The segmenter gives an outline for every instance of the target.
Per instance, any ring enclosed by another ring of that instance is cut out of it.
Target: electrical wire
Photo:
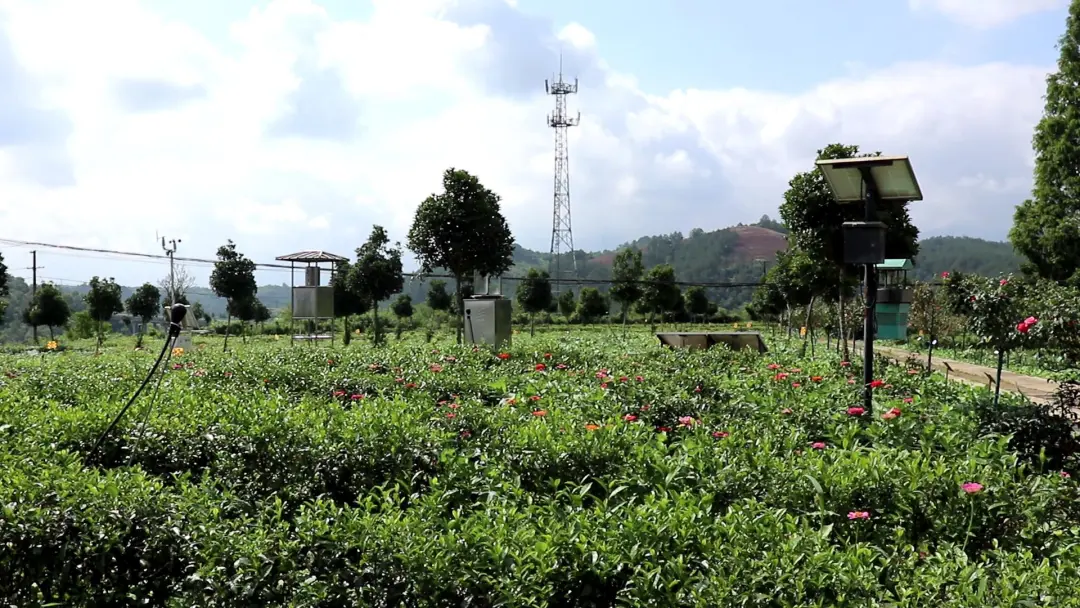
[[[144,409],[142,417],[136,429],[137,434],[125,465],[130,467],[145,435],[145,430],[152,410],[155,404],[160,391],[161,385],[173,353],[175,348],[176,339],[166,342],[172,346],[167,354],[157,380],[154,390],[148,403]]]

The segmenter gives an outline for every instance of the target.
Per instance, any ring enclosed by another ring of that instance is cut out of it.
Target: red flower
[[[535,370],[538,371],[545,371],[546,369],[546,365],[542,363],[539,363],[535,365]]]
[[[634,377],[637,382],[643,382],[644,380],[643,376],[639,375],[638,375]]]
[[[535,402],[541,400],[541,396],[537,395],[534,395],[530,397],[530,400]]]
[[[782,373],[778,373],[774,376],[774,380],[779,381],[785,380],[788,376],[788,373],[784,373],[780,372]]]
[[[890,420],[895,418],[901,415],[902,411],[898,408],[893,408],[888,411],[882,415],[882,418],[886,420]]]
[[[780,365],[775,363],[771,363],[766,367],[770,370],[775,370],[780,368]]]
[[[507,360],[512,356],[508,353],[505,352],[501,352],[497,355],[499,359],[503,360]]]
[[[438,373],[442,371],[443,369],[441,365],[437,364],[430,364],[429,368],[431,372]]]
[[[821,376],[814,376],[810,378],[812,382],[818,383],[823,381],[823,377]]]
[[[811,444],[811,447],[816,450],[822,450],[826,449],[827,445],[825,442],[819,441]]]
[[[332,393],[334,397],[341,397],[345,395],[345,391],[341,390],[336,390]]]
[[[532,415],[536,417],[542,417],[546,416],[548,412],[545,410],[537,410],[532,412]]]
[[[552,358],[552,354],[550,353],[546,353],[542,356],[546,359],[550,359]]]
[[[623,383],[628,382],[629,378],[626,376],[620,376],[618,380]]]
[[[856,406],[854,407],[849,407],[847,410],[847,414],[850,416],[860,416],[865,413],[865,409],[861,407]]]
[[[362,394],[354,394],[351,396],[351,400],[356,401],[364,399],[364,395]]]
[[[623,420],[627,422],[633,422],[637,420],[639,418],[635,415],[631,414],[628,414],[624,415]]]
[[[655,429],[659,432],[665,432],[663,433],[670,432],[672,429],[670,427],[664,426],[659,426]]]
[[[418,386],[414,383],[410,383],[412,382],[405,384],[405,388],[409,389],[413,389],[417,387]]]
[[[712,433],[713,438],[722,439],[729,437],[729,433],[724,431],[717,431]]]
[[[848,367],[852,364],[848,361],[843,361],[840,363],[841,367]]]
[[[879,388],[885,385],[885,382],[882,380],[873,380],[870,384],[871,389],[872,388]]]
[[[460,434],[460,438],[467,439],[471,437],[471,432],[467,430],[463,430]]]

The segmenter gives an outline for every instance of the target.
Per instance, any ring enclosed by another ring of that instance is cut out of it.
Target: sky
[[[911,158],[925,197],[910,208],[923,237],[948,234],[1005,240],[1015,206],[1030,194],[1033,157],[1030,142],[1065,21],[1068,0],[758,0],[749,3],[726,0],[262,0],[0,0],[0,239],[161,254],[160,236],[181,240],[177,256],[211,258],[227,238],[256,263],[308,248],[352,257],[376,223],[404,243],[417,204],[440,190],[442,173],[451,167],[468,170],[502,197],[502,207],[519,245],[544,252],[550,248],[555,135],[545,122],[555,103],[543,87],[560,69],[581,84],[567,105],[582,121],[569,135],[573,235],[576,249],[610,249],[644,235],[718,229],[776,214],[789,178],[812,167],[817,150],[834,141]],[[157,281],[167,273],[167,262],[0,243],[10,273],[30,277],[31,251],[36,249],[40,279],[78,285],[96,274],[130,285]],[[259,283],[288,283],[288,271],[260,270]],[[199,285],[207,284],[209,265],[188,264]]]

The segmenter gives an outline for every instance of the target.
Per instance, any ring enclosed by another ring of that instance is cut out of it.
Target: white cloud
[[[997,27],[1028,15],[1062,8],[1068,5],[1068,0],[909,0],[909,6],[915,11],[931,11],[939,13],[957,22],[974,28],[985,29]]]
[[[470,170],[501,195],[515,236],[525,246],[544,250],[550,241],[554,135],[544,119],[554,106],[541,81],[557,69],[560,50],[568,73],[581,75],[581,92],[570,99],[570,110],[582,112],[582,124],[569,132],[575,245],[588,249],[610,247],[645,234],[726,226],[775,213],[790,175],[811,167],[815,150],[835,140],[912,158],[928,201],[912,210],[924,233],[954,232],[1002,238],[1011,222],[1011,207],[1027,195],[1031,171],[1030,130],[1040,114],[1046,67],[1003,64],[960,66],[936,63],[901,64],[828,82],[792,95],[746,90],[680,90],[661,95],[645,93],[632,74],[615,71],[602,59],[594,34],[578,23],[560,29],[501,0],[376,1],[370,22],[337,22],[313,0],[276,0],[232,24],[226,41],[154,15],[150,1],[98,0],[91,11],[80,0],[0,0],[0,90],[21,92],[0,103],[0,124],[33,125],[19,140],[0,127],[0,237],[155,251],[154,231],[183,238],[182,255],[208,258],[228,237],[258,262],[308,247],[350,254],[377,222],[403,241],[417,203],[440,187],[442,171],[452,166]],[[107,271],[67,258],[48,261],[51,276],[82,278]],[[131,283],[152,278],[143,264],[107,272]],[[4,42],[12,46],[11,61],[4,62]]]

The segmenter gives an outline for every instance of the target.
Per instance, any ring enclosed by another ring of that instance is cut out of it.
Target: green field
[[[290,346],[287,339],[234,340],[225,354],[217,337],[170,360],[152,412],[153,383],[96,454],[90,448],[141,380],[163,342],[148,339],[148,351],[136,352],[122,339],[94,357],[92,349],[0,356],[0,598],[9,605],[118,606],[953,606],[1080,605],[1080,507],[1070,423],[1005,395],[997,410],[989,393],[893,366],[882,371],[873,413],[858,414],[861,371],[820,350],[815,360],[800,359],[797,347],[774,342],[770,354],[668,351],[642,331],[572,329],[518,335],[505,354],[413,338],[376,348],[358,340],[346,348]]]

